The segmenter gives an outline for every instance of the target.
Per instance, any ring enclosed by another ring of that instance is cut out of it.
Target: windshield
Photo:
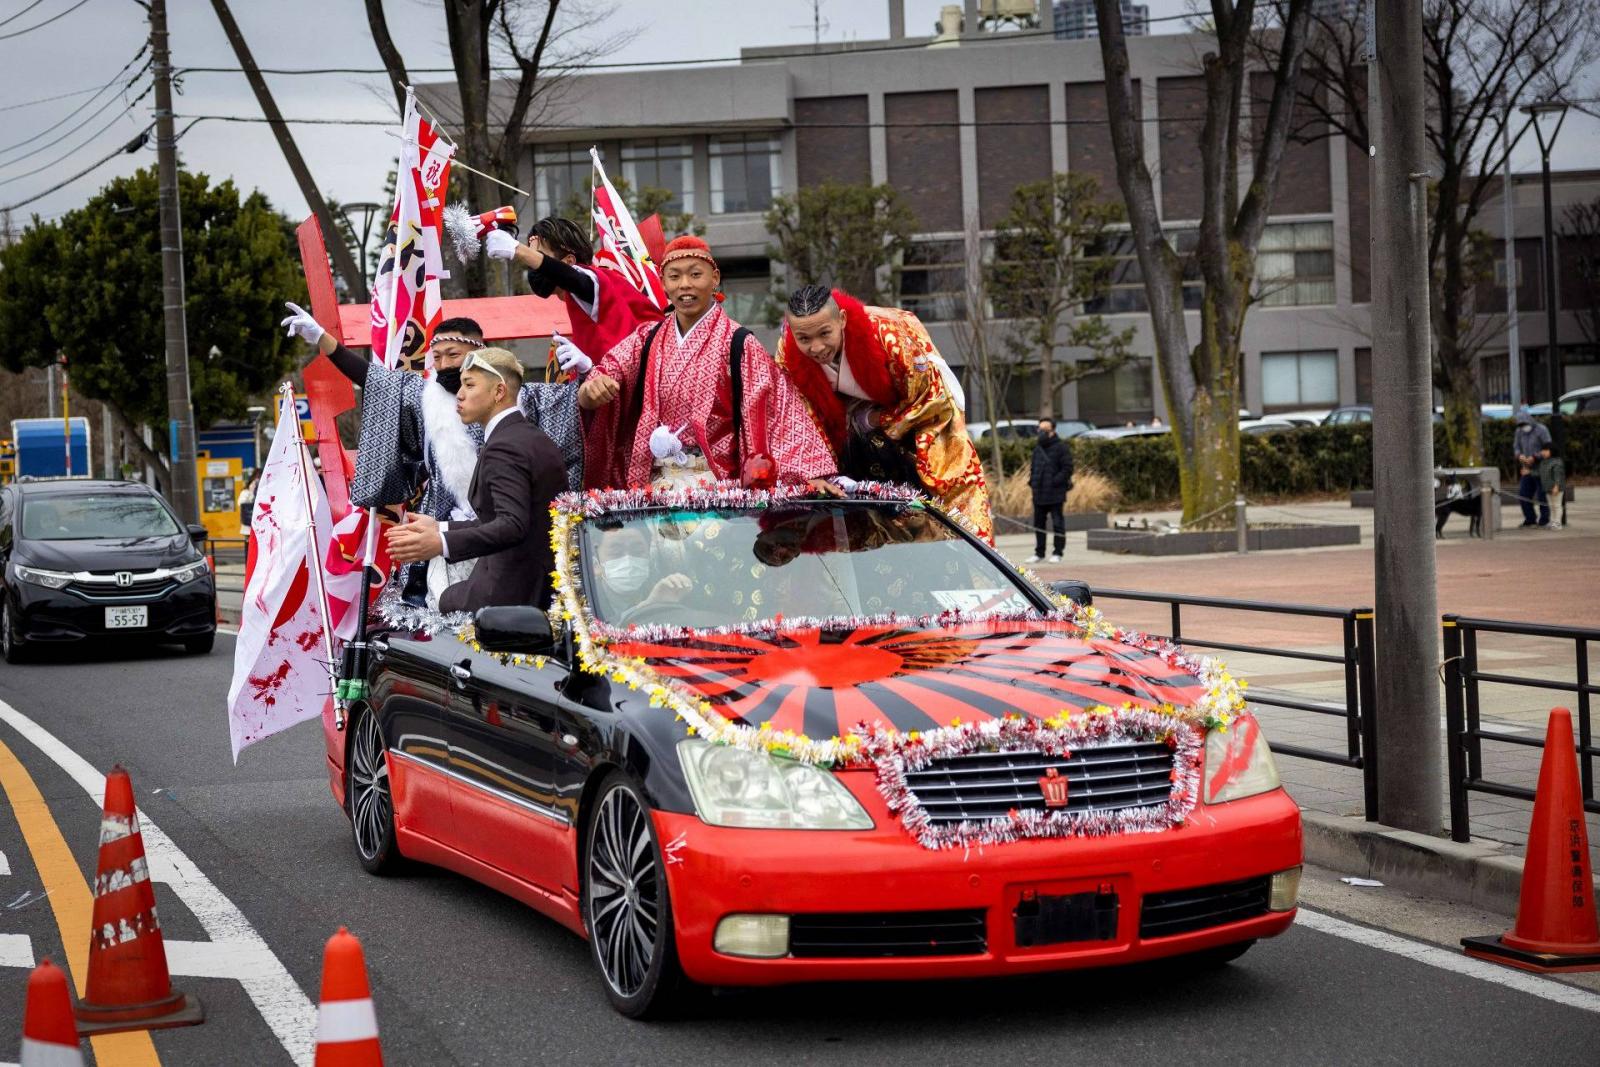
[[[46,540],[126,539],[170,536],[180,532],[174,518],[160,502],[148,496],[123,493],[98,495],[56,495],[23,501],[21,513],[21,536],[27,539]]]
[[[585,523],[583,549],[592,609],[600,620],[614,625],[671,624],[702,628],[753,623],[777,618],[829,617],[894,613],[913,617],[951,611],[1025,611],[1035,606],[1016,581],[944,522],[919,507],[862,502],[808,503],[761,511],[673,511]]]

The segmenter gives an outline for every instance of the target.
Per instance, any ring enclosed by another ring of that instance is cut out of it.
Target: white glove
[[[840,488],[846,492],[852,492],[856,490],[860,484],[857,480],[845,475],[835,475],[831,480]]]
[[[562,372],[574,372],[580,377],[588,374],[593,368],[593,360],[585,354],[569,339],[555,332],[551,337],[556,345],[556,358]]]
[[[312,315],[296,304],[289,301],[285,306],[293,312],[279,324],[287,328],[286,337],[300,337],[313,347],[318,345],[325,332]]]
[[[685,428],[681,426],[677,432],[661,424],[650,434],[649,443],[652,454],[657,461],[679,465],[687,465],[688,459],[683,444],[677,434]]]
[[[489,259],[508,260],[513,259],[519,244],[517,239],[503,230],[496,228],[489,232],[484,241],[484,247]]]

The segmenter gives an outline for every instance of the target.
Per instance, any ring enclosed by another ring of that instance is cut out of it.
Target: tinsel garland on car
[[[551,509],[551,537],[555,560],[553,616],[571,626],[579,668],[647,694],[651,706],[670,709],[692,737],[802,762],[835,767],[874,767],[880,792],[914,838],[929,849],[989,844],[1023,839],[1161,830],[1181,823],[1198,799],[1205,732],[1225,729],[1245,707],[1244,688],[1214,657],[1192,657],[1167,641],[1110,625],[1096,608],[1063,601],[1025,570],[1023,576],[1058,607],[1053,611],[944,612],[927,616],[881,615],[819,619],[778,618],[725,627],[611,626],[596,619],[583,589],[577,538],[582,522],[649,509],[751,510],[815,495],[806,487],[751,492],[730,484],[704,485],[687,489],[613,491],[563,494]],[[1188,707],[1125,705],[1066,710],[1044,721],[1016,717],[906,732],[866,722],[842,735],[825,739],[730,720],[685,686],[656,672],[643,658],[619,655],[609,646],[620,641],[653,641],[742,633],[789,632],[806,629],[856,629],[869,626],[940,627],[1021,619],[1059,619],[1074,624],[1084,638],[1109,640],[1137,648],[1200,680],[1205,696]],[[1166,742],[1174,752],[1174,787],[1164,805],[1108,812],[1017,811],[1002,819],[935,828],[906,786],[905,775],[939,758],[978,751],[1038,751],[1052,755],[1103,745],[1152,741]],[[916,492],[901,487],[862,484],[848,496],[939,510]],[[481,652],[470,624],[434,624],[434,630],[454,629],[459,639]],[[544,657],[500,656],[503,661],[543,667]]]

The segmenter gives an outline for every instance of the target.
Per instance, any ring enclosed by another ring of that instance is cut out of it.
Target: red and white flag
[[[407,92],[394,207],[373,289],[370,310],[373,361],[389,368],[408,367],[425,358],[433,332],[442,320],[441,279],[446,276],[441,248],[443,215],[451,160],[455,147],[420,117],[412,91]]]
[[[244,747],[321,713],[333,690],[332,649],[325,620],[323,566],[331,525],[327,498],[306,452],[292,397],[284,397],[271,449],[259,482],[251,523],[251,567],[244,593],[228,707],[234,760]]]
[[[666,296],[659,270],[627,206],[605,174],[597,149],[592,147],[591,154],[594,166],[592,218],[601,243],[595,257],[596,261],[617,270],[638,290],[648,296],[656,307],[666,307]]]

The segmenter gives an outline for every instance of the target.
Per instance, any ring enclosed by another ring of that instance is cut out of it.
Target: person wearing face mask
[[[485,348],[481,326],[470,318],[446,318],[434,333],[423,373],[382,367],[345,347],[300,306],[289,302],[290,315],[282,321],[289,333],[311,344],[362,390],[359,453],[350,499],[357,507],[385,507],[402,503],[415,512],[443,521],[472,518],[469,491],[483,438],[480,427],[463,423],[455,411],[463,361],[473,352]],[[535,383],[523,385],[519,400],[525,416],[560,445],[569,489],[582,487],[582,439],[576,404],[576,384]],[[408,567],[403,596],[412,605],[432,604],[444,587],[467,576],[471,563]],[[556,356],[563,370],[582,374],[588,364],[571,344],[558,336]]]
[[[652,606],[680,604],[694,586],[693,581],[681,572],[668,574],[656,581],[646,596],[640,597],[650,579],[652,571],[649,539],[643,531],[634,527],[622,527],[605,533],[600,540],[597,550],[596,576],[602,613],[620,623],[625,623]]]
[[[869,307],[845,293],[815,284],[796,288],[789,300],[776,360],[794,384],[839,463],[841,472],[853,479],[907,480],[948,510],[959,511],[992,543],[992,517],[984,471],[962,415],[965,400],[957,381],[916,316],[901,309]]]
[[[1063,507],[1072,484],[1073,460],[1069,446],[1057,436],[1054,419],[1046,417],[1039,420],[1037,438],[1030,465],[1030,484],[1033,506],[1033,521],[1036,543],[1035,553],[1024,562],[1037,563],[1045,560],[1047,526],[1051,521],[1054,525],[1053,552],[1047,562],[1061,563],[1066,543]]]

